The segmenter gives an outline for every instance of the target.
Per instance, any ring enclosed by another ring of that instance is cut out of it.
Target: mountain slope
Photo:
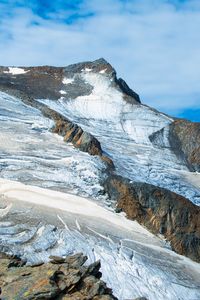
[[[129,218],[137,220],[154,233],[164,235],[171,243],[172,249],[197,261],[200,261],[200,226],[198,221],[200,196],[200,175],[195,170],[199,171],[199,123],[193,123],[183,120],[176,120],[141,103],[139,96],[127,86],[123,79],[118,79],[112,66],[103,59],[97,61],[81,63],[62,68],[50,67],[28,67],[24,68],[8,67],[0,67],[0,123],[1,127],[0,146],[0,178],[15,180],[31,185],[83,196],[114,212],[116,207],[123,209]],[[102,267],[106,277],[115,293],[120,299],[136,296],[137,282],[139,291],[151,299],[174,299],[178,297],[178,289],[172,288],[174,279],[177,283],[180,292],[181,279],[184,283],[180,299],[184,299],[185,290],[190,295],[190,299],[198,298],[198,284],[188,270],[186,282],[181,277],[181,272],[171,273],[173,263],[177,269],[187,264],[176,255],[170,264],[166,263],[166,275],[162,272],[160,263],[154,266],[156,259],[147,260],[149,250],[144,250],[150,241],[144,240],[141,232],[143,246],[139,248],[133,241],[137,238],[133,235],[126,247],[121,247],[121,240],[127,240],[125,231],[116,239],[117,228],[110,234],[108,228],[101,231],[102,221],[98,222],[98,213],[95,218],[87,221],[96,226],[93,232],[82,231],[83,237],[72,230],[70,236],[76,239],[76,244],[82,245],[80,250],[91,252],[83,241],[86,232],[88,240],[93,239],[92,235],[98,236],[98,241],[89,244],[98,253],[104,237],[107,241],[101,250],[104,253]],[[44,225],[45,230],[41,234],[45,242],[37,242],[37,247],[30,241],[31,257],[37,248],[35,259],[47,259],[50,247],[60,255],[78,251],[73,247],[67,250],[65,242],[55,246],[55,239],[52,234],[52,244],[47,242],[45,236],[51,232],[52,224],[57,225],[48,212],[48,220]],[[17,243],[24,243],[22,231],[14,231],[17,239],[9,237],[3,239],[2,247],[27,258],[27,253],[23,253],[21,246],[17,248]],[[137,253],[134,263],[151,276],[158,272],[163,281],[153,283],[146,277],[142,279],[133,266],[133,257],[133,253]],[[22,194],[8,193],[3,188],[1,194],[9,204],[17,200],[24,201]],[[58,233],[57,239],[69,239],[69,233]],[[123,265],[131,265],[129,281]],[[108,278],[107,273],[113,263],[113,278]],[[128,283],[117,291],[120,281],[126,279]],[[82,228],[79,217],[75,223],[79,233]],[[169,249],[162,263],[174,255]],[[162,257],[160,248],[155,251],[155,257]],[[39,195],[34,194],[38,204],[43,204]],[[24,217],[24,228],[30,226]],[[166,286],[171,285],[171,291],[166,292]],[[116,263],[111,262],[111,252]],[[10,230],[18,224],[11,224]],[[0,233],[6,224],[2,223]],[[32,227],[30,234],[37,230]],[[17,213],[17,205],[12,213]],[[69,220],[75,212],[70,212]],[[6,223],[9,215],[3,218]],[[146,290],[142,288],[142,284],[146,286]],[[161,292],[156,292],[159,286]],[[190,289],[191,282],[195,282]]]

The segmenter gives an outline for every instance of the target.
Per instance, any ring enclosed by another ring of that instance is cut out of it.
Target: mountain
[[[84,252],[88,257],[89,264],[101,258],[103,278],[119,299],[131,299],[142,295],[150,299],[187,299],[198,299],[200,295],[199,285],[200,239],[200,123],[194,123],[181,119],[175,119],[143,104],[138,94],[131,89],[122,78],[118,79],[115,69],[103,58],[92,62],[79,63],[65,67],[0,67],[0,122],[1,126],[0,145],[0,191],[2,207],[0,214],[2,219],[0,226],[1,252],[17,255],[29,264],[35,264],[48,261],[50,255],[66,256],[78,252]]]

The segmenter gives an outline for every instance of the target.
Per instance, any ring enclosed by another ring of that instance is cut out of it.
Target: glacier
[[[25,104],[16,96],[12,96],[4,92],[0,92],[0,221],[0,249],[5,252],[18,255],[31,264],[48,261],[50,255],[66,255],[81,251],[89,257],[89,263],[101,258],[103,278],[120,300],[143,296],[149,299],[186,300],[196,300],[200,298],[200,265],[173,252],[162,236],[153,235],[135,221],[127,220],[124,213],[115,214],[115,203],[104,192],[102,181],[106,173],[106,164],[97,156],[92,156],[77,149],[70,143],[65,143],[61,137],[51,132],[54,122],[43,116],[39,110]],[[92,134],[100,141],[103,152],[113,160],[116,173],[134,181],[146,182],[168,189],[186,197],[196,204],[200,205],[200,174],[189,170],[187,166],[170,150],[167,128],[164,132],[164,144],[162,149],[151,143],[149,136],[173,122],[172,118],[145,105],[126,100],[121,90],[114,84],[112,76],[108,75],[106,68],[94,73],[92,68],[86,67],[71,77],[63,76],[62,86],[59,90],[60,96],[58,100],[47,98],[37,98],[38,103],[42,103],[63,115]],[[77,82],[87,86],[86,93],[68,96],[68,86],[75,88]],[[9,69],[10,75],[24,76],[30,72],[26,69]]]

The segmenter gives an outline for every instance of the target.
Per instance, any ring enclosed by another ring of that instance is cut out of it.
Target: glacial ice
[[[75,99],[69,99],[62,97],[57,101],[46,99],[37,99],[81,126],[84,130],[88,131],[94,135],[100,141],[102,148],[113,160],[115,164],[117,173],[132,180],[150,183],[170,190],[186,197],[196,204],[200,205],[200,185],[194,185],[192,179],[194,174],[188,170],[187,166],[181,161],[176,156],[169,148],[168,131],[165,129],[164,142],[164,147],[161,149],[152,145],[149,139],[150,135],[171,123],[173,119],[146,106],[142,105],[127,103],[123,98],[122,92],[118,90],[107,76],[102,74],[89,72],[80,74],[85,82],[93,86],[93,90],[90,95],[80,96]]]
[[[170,300],[178,299],[183,300],[195,300],[200,298],[199,265],[171,251],[165,241],[152,235],[135,222],[128,221],[123,215],[116,215],[107,206],[112,204],[102,193],[101,179],[105,166],[99,157],[91,156],[76,149],[70,144],[63,143],[62,138],[49,131],[54,124],[51,120],[45,118],[37,109],[24,105],[19,99],[0,92],[0,124],[1,128],[0,139],[0,195],[1,199],[0,216],[0,249],[7,252],[17,254],[26,259],[31,263],[46,261],[50,255],[66,255],[81,251],[89,257],[89,263],[101,258],[103,278],[120,299],[129,299],[140,296],[145,296],[149,299]],[[171,123],[172,119],[146,106],[128,103],[124,100],[121,92],[113,86],[113,82],[102,72],[95,74],[88,70],[83,70],[81,76],[86,82],[94,87],[92,93],[86,96],[80,96],[75,99],[68,99],[61,97],[59,101],[53,101],[49,99],[37,99],[64,115],[98,138],[104,151],[112,158],[116,167],[116,172],[132,180],[147,182],[164,187],[183,195],[199,205],[200,195],[199,180],[196,175],[188,170],[169,149],[167,130],[165,134],[165,148],[161,150],[152,145],[147,136]],[[88,198],[93,201],[91,205],[94,209],[90,215],[84,215],[84,201],[89,200],[78,196]],[[45,188],[46,196],[52,209],[45,205],[45,198],[41,198],[41,191],[39,187]],[[26,184],[27,195],[22,184],[21,190],[23,194],[16,188],[17,181]],[[73,201],[76,208],[81,211],[69,211],[70,203],[67,197]],[[7,192],[3,188],[7,179],[12,180],[7,187]],[[56,191],[62,192],[61,203]],[[38,188],[38,193],[31,195],[31,191]],[[101,216],[108,216],[108,218],[102,220]],[[108,220],[113,220],[112,227]],[[72,83],[66,80],[64,84]]]

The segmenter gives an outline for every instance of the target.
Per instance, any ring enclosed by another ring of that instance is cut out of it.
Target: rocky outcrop
[[[169,141],[172,149],[176,149],[177,143],[179,144],[178,150],[182,153],[183,153],[189,165],[191,170],[200,171],[200,123],[191,122],[186,120],[176,120],[176,121],[169,125]]]
[[[121,78],[117,79],[116,77],[116,82],[118,86],[119,86],[122,91],[123,91],[125,100],[132,102],[131,99],[132,97],[136,102],[141,103],[141,101],[139,95],[131,89],[130,88],[125,81]],[[130,97],[127,97],[128,96]]]
[[[11,73],[5,73],[8,72],[8,68],[0,67],[0,81],[1,85],[5,88],[14,88],[34,98],[40,98],[59,99],[60,95],[59,91],[61,90],[63,86],[62,79],[64,75],[64,68],[62,67],[40,66],[38,67],[23,67],[26,73],[22,74],[15,75]]]
[[[156,234],[162,234],[171,244],[172,249],[178,253],[186,256],[196,261],[200,262],[200,208],[192,203],[187,199],[170,191],[146,183],[130,182],[129,180],[117,175],[110,175],[105,182],[105,190],[111,198],[117,200],[117,207],[125,212],[129,219],[136,220],[141,224],[147,227],[152,232]]]
[[[98,140],[93,136],[89,133],[82,130],[82,128],[66,119],[58,119],[60,120],[56,120],[56,123],[52,131],[64,137],[64,141],[67,142],[71,142],[74,146],[78,148],[82,151],[87,152],[92,155],[97,155],[102,156],[102,151],[101,146]]]
[[[149,137],[151,142],[155,145],[161,147],[169,147],[176,155],[182,162],[184,164],[186,164],[191,171],[200,171],[200,123],[191,122],[186,120],[176,120],[170,124],[166,127],[154,133]],[[165,135],[168,141],[168,145],[166,145],[165,140]]]
[[[112,292],[101,279],[100,264],[100,260],[88,266],[83,266],[87,259],[87,257],[80,253],[75,255],[64,258],[58,257],[50,257],[50,262],[48,263],[34,266],[26,266],[19,258],[11,258],[1,253],[0,276],[1,297],[5,300],[21,300],[42,299],[85,300],[93,299],[96,300],[105,300],[118,299],[113,296]]]

